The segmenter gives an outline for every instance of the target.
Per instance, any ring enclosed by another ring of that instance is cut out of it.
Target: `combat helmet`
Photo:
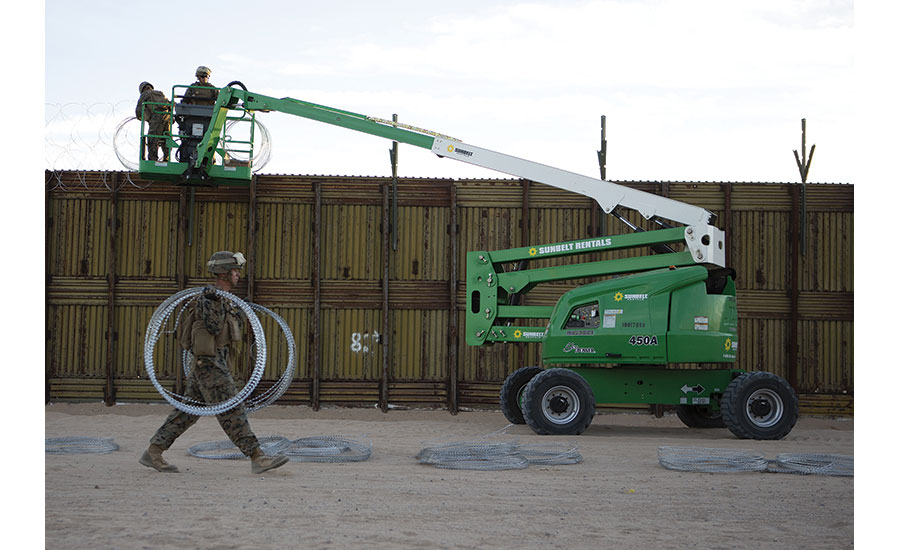
[[[204,66],[198,66],[196,70],[195,75],[198,77],[202,76],[206,76],[209,77],[211,73],[211,71],[208,67]]]
[[[227,273],[232,269],[242,269],[246,262],[245,258],[241,252],[234,253],[230,251],[221,251],[213,253],[206,265],[209,272],[218,274]]]
[[[140,83],[139,88],[139,92],[143,93],[145,87],[149,86],[151,89],[154,88],[152,84],[146,81],[144,81]]]

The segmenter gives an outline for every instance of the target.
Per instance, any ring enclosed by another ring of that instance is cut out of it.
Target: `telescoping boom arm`
[[[467,144],[447,136],[355,113],[290,98],[275,98],[232,87],[225,87],[220,90],[211,122],[198,150],[195,168],[200,170],[212,165],[212,158],[223,130],[228,110],[240,104],[246,111],[278,111],[358,131],[426,149],[440,157],[453,159],[528,180],[542,183],[590,197],[608,214],[621,207],[636,210],[646,219],[664,219],[684,225],[684,241],[694,262],[725,266],[724,232],[712,225],[715,216],[706,209],[613,183]]]

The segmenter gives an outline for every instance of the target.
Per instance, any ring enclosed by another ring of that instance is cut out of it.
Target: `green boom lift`
[[[596,200],[602,210],[634,229],[634,233],[492,251],[468,251],[466,270],[466,343],[477,346],[508,342],[541,343],[542,366],[519,368],[505,379],[500,394],[501,409],[510,422],[529,425],[538,434],[581,434],[591,423],[597,404],[672,405],[685,425],[698,428],[726,427],[739,438],[781,439],[791,431],[798,417],[798,399],[792,388],[781,378],[769,372],[746,372],[733,368],[738,346],[735,272],[725,265],[725,233],[714,226],[715,215],[703,208],[467,144],[451,137],[385,120],[289,98],[274,98],[248,91],[238,82],[220,89],[215,106],[170,104],[179,131],[168,136],[170,147],[179,149],[173,162],[140,161],[140,174],[151,179],[166,179],[189,185],[244,185],[251,179],[251,164],[230,165],[228,152],[236,147],[252,158],[252,131],[255,112],[277,111],[311,119],[431,150],[435,154],[581,194]],[[540,283],[588,278],[600,279],[565,292],[552,307],[521,305],[521,298]],[[600,254],[630,248],[653,253],[567,264],[553,258]],[[646,231],[622,216],[621,209],[633,209],[660,228]],[[229,127],[249,122],[251,138],[236,144],[229,135]]]

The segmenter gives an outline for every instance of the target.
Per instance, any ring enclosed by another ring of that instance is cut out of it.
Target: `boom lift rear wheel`
[[[522,410],[525,421],[536,433],[543,435],[577,435],[583,432],[590,424],[594,415],[594,397],[592,389],[588,383],[581,375],[564,368],[552,368],[536,374],[526,386],[522,399]]]
[[[729,430],[739,438],[763,440],[776,440],[784,438],[791,430],[798,419],[799,409],[798,399],[794,391],[786,381],[774,374],[767,372],[751,372],[739,375],[727,386],[721,401],[723,419]]]
[[[525,421],[522,410],[522,400],[524,389],[534,376],[544,370],[540,367],[536,366],[527,366],[519,369],[510,374],[505,380],[500,391],[500,407],[504,415],[509,422],[513,424],[525,424]]]

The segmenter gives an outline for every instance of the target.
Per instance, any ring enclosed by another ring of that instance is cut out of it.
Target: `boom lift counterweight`
[[[228,142],[227,121],[252,121],[256,111],[283,112],[430,150],[436,156],[453,159],[594,198],[602,210],[628,224],[634,233],[492,251],[468,251],[466,270],[466,342],[470,345],[516,342],[542,343],[542,364],[556,368],[525,367],[510,374],[501,388],[500,407],[512,423],[525,423],[541,434],[579,434],[590,425],[596,404],[631,403],[674,405],[679,418],[691,427],[726,427],[739,438],[780,439],[792,430],[798,415],[797,396],[786,382],[772,373],[733,370],[738,346],[735,272],[726,266],[724,232],[714,226],[715,214],[697,206],[471,145],[441,134],[291,98],[274,98],[229,86],[221,89],[201,136],[192,136],[188,154],[171,163],[141,161],[141,175],[195,185],[235,184],[250,180],[250,167],[231,167],[214,160],[225,155]],[[520,298],[542,282],[608,277],[567,291],[553,307],[520,305]],[[542,267],[539,260],[648,247],[656,254]],[[622,217],[619,209],[633,209],[662,229],[644,230]],[[673,368],[680,363],[718,364],[715,368]]]

